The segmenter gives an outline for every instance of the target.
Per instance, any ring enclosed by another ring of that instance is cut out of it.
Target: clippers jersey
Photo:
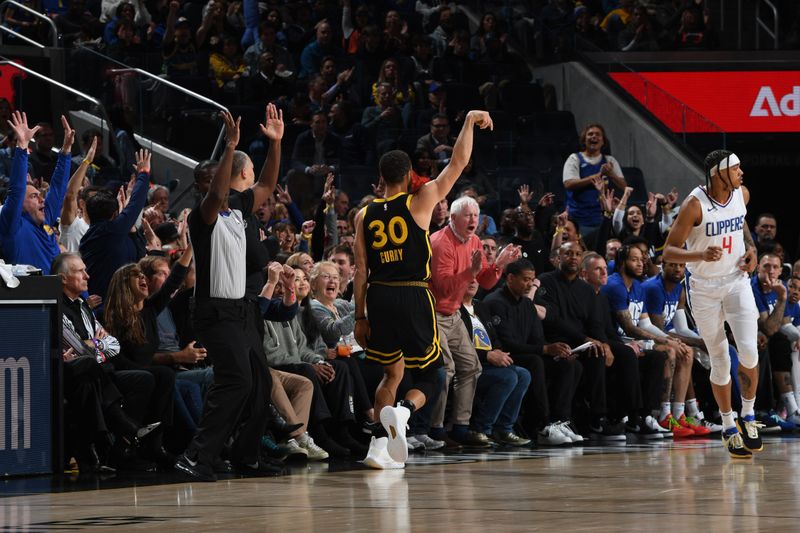
[[[705,250],[709,246],[722,247],[722,258],[716,262],[709,262],[703,261],[687,263],[687,268],[693,276],[701,278],[717,278],[727,276],[739,272],[739,261],[745,253],[743,230],[745,223],[746,208],[741,188],[734,189],[727,203],[723,205],[716,202],[708,195],[704,187],[696,187],[690,194],[699,200],[702,214],[702,220],[700,224],[692,229],[687,239],[687,249],[693,251]]]
[[[430,277],[431,250],[428,230],[421,229],[411,215],[409,207],[413,194],[399,193],[387,199],[376,199],[364,208],[363,225],[369,272],[368,282],[426,282]]]

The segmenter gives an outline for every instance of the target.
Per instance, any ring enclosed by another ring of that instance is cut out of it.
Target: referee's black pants
[[[214,378],[206,397],[201,421],[196,435],[188,449],[188,455],[197,457],[202,464],[211,465],[218,458],[228,437],[239,427],[238,434],[232,450],[231,459],[239,464],[252,464],[258,461],[260,442],[267,420],[267,404],[271,389],[268,369],[264,357],[259,357],[253,346],[254,319],[252,306],[244,300],[212,299],[201,299],[194,302],[193,324],[199,340],[206,349],[208,358],[214,367]]]

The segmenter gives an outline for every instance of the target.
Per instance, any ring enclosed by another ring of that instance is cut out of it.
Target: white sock
[[[794,414],[798,411],[798,404],[796,400],[794,391],[790,391],[782,394],[783,401],[785,406],[787,410],[787,416]]]
[[[691,417],[695,417],[700,413],[696,398],[692,398],[687,400],[686,399],[685,411],[686,415]]]
[[[683,414],[684,414],[685,404],[684,402],[672,402],[671,406],[672,410],[672,414],[675,419],[680,419]]]
[[[749,400],[742,397],[742,406],[741,415],[743,418],[747,416],[754,416],[754,407],[755,397]]]
[[[723,431],[736,427],[735,422],[734,415],[732,411],[725,413],[721,413],[722,423],[723,427]]]
[[[665,419],[671,412],[671,406],[670,402],[662,402],[661,405],[661,410],[659,414],[658,420],[660,421]]]

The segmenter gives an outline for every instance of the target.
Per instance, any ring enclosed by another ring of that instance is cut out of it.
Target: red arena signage
[[[800,132],[800,71],[728,71],[724,72],[668,72],[610,73],[613,79],[675,132],[709,132],[722,130],[726,132]],[[691,109],[684,113],[682,103]]]

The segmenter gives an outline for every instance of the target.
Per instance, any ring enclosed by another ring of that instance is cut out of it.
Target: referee
[[[253,195],[241,195],[237,209],[231,209],[228,204],[233,157],[239,138],[240,117],[236,120],[227,112],[221,112],[227,130],[225,150],[209,189],[199,205],[188,217],[191,241],[195,251],[196,281],[194,296],[193,324],[199,339],[208,351],[208,357],[214,366],[214,380],[208,392],[199,429],[186,451],[177,460],[175,468],[203,481],[216,481],[216,471],[223,465],[220,456],[223,446],[236,427],[240,426],[231,457],[239,471],[246,473],[274,473],[274,469],[259,461],[260,442],[266,419],[266,400],[269,396],[267,379],[255,364],[248,332],[252,310],[245,300],[246,266],[246,240],[243,213],[252,213]]]

